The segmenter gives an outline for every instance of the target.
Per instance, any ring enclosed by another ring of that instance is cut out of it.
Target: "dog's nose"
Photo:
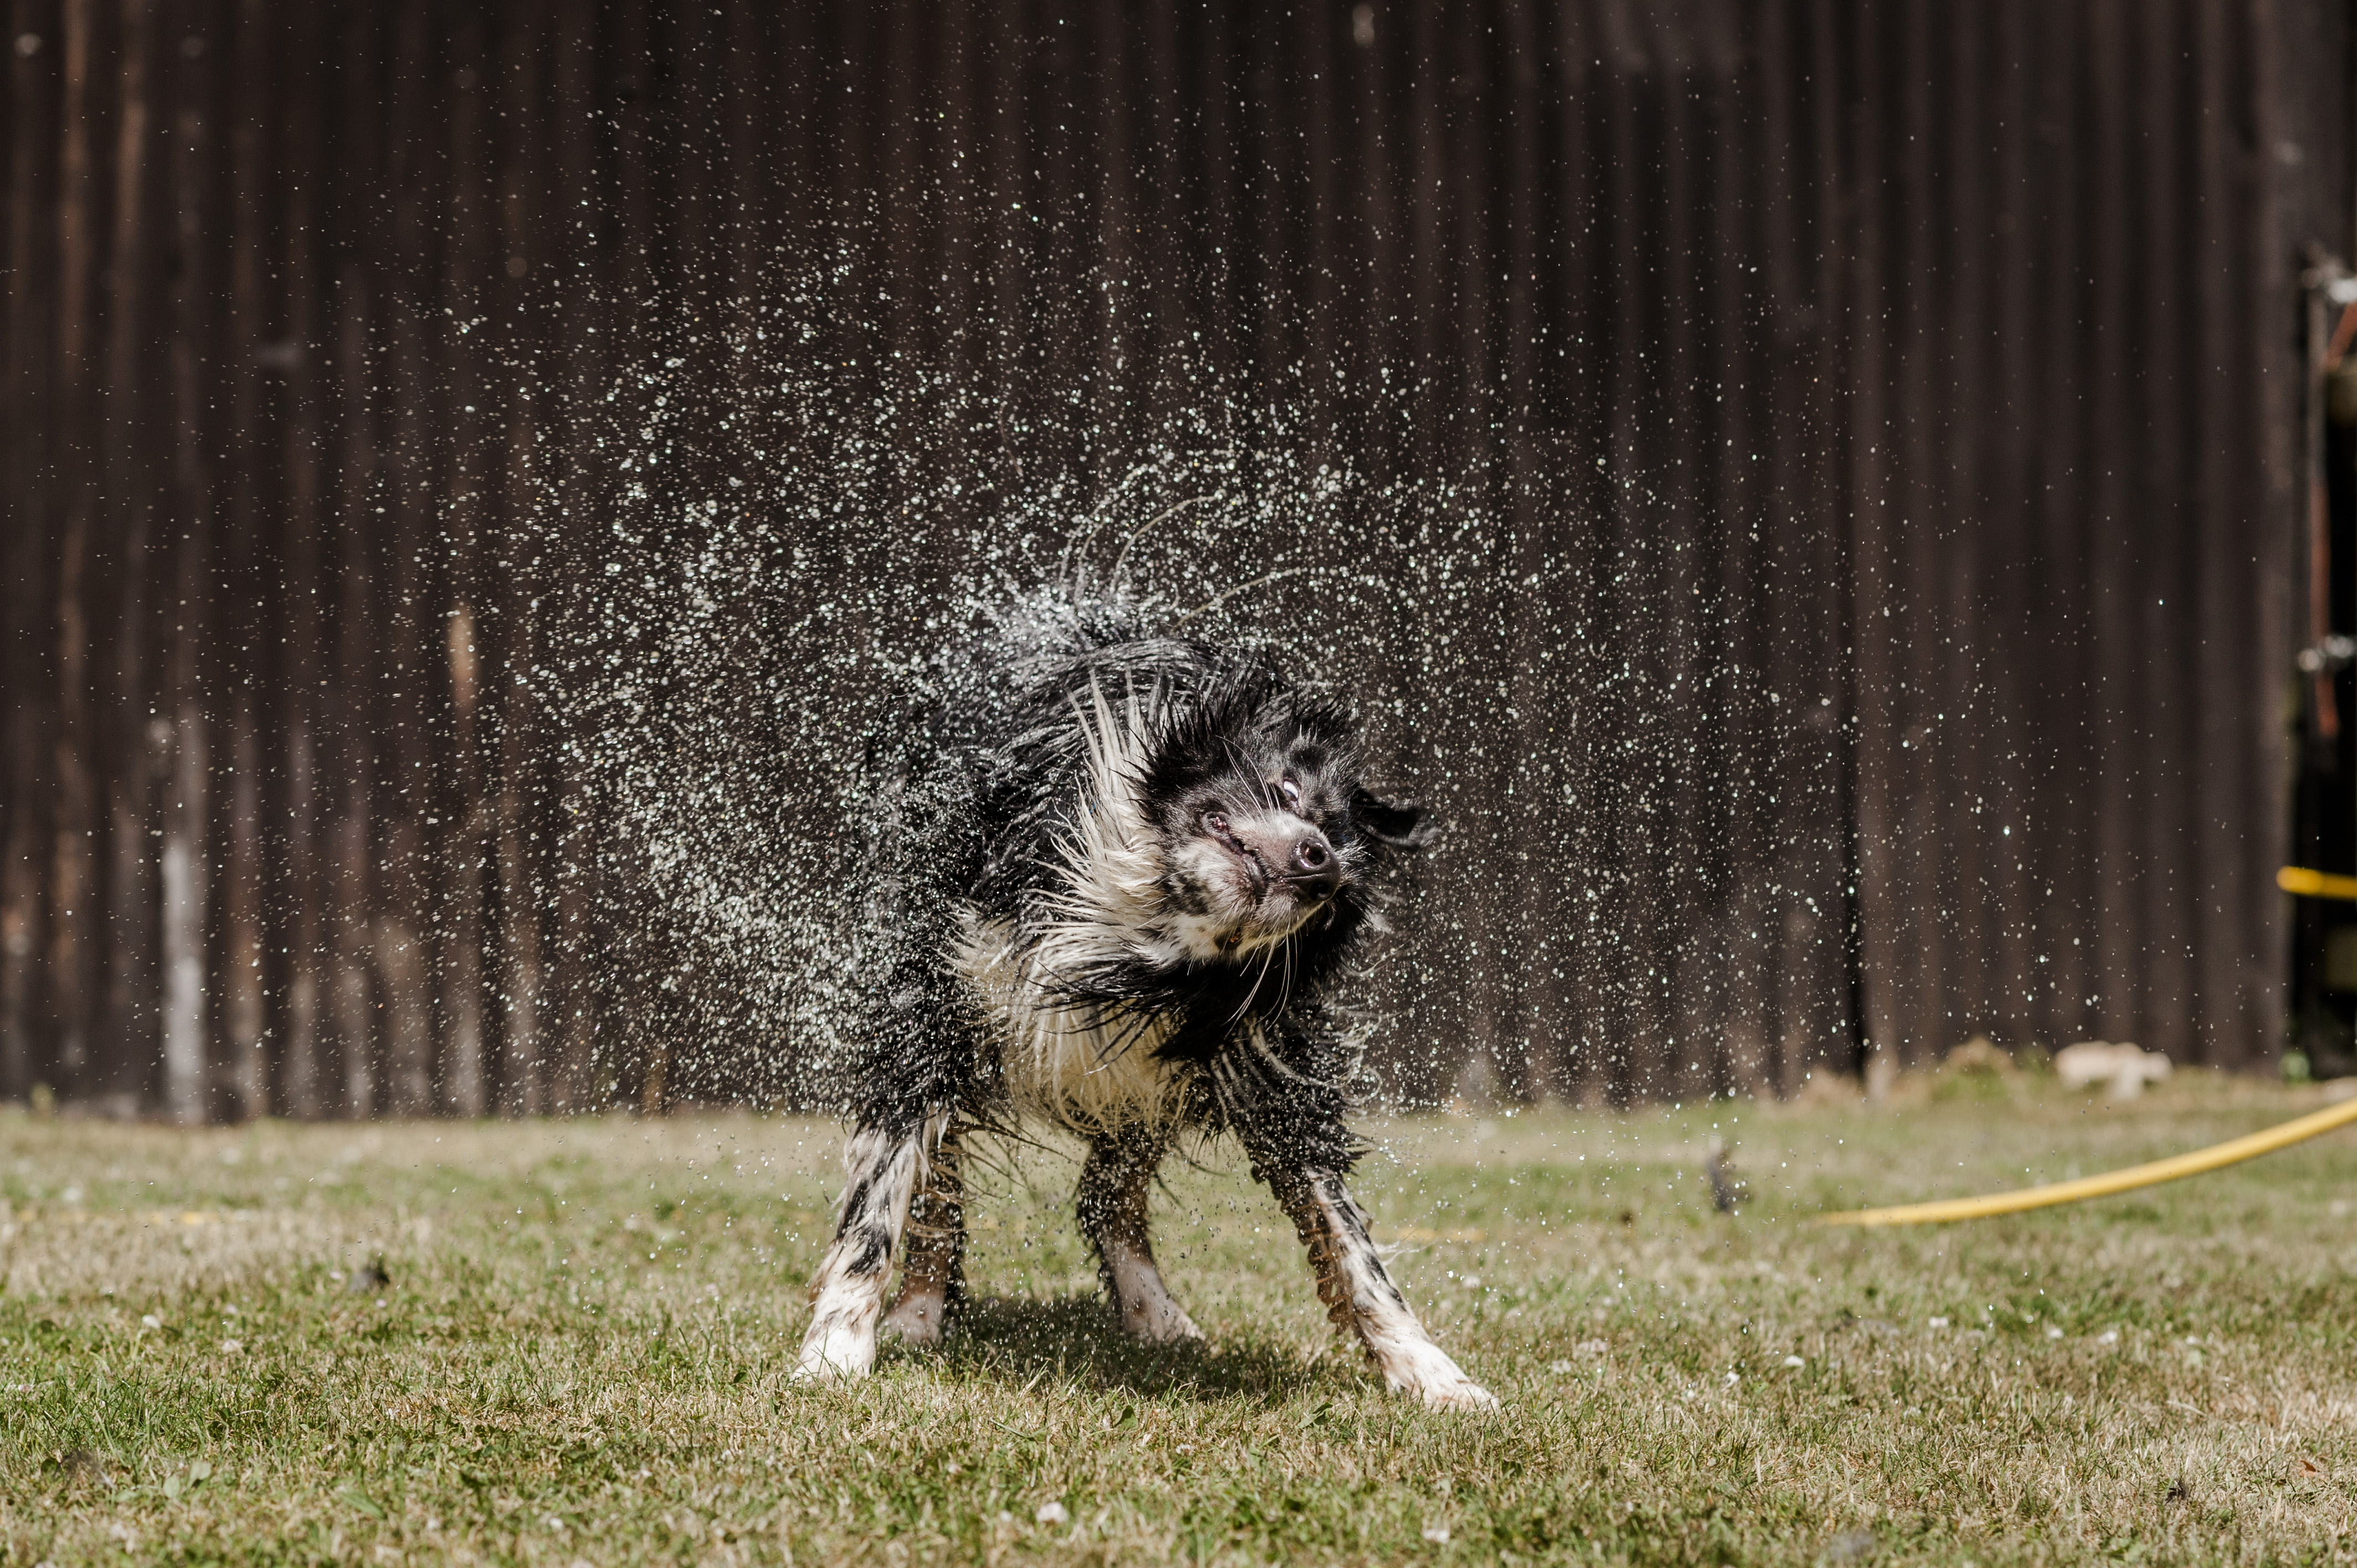
[[[1340,888],[1341,871],[1339,862],[1322,835],[1313,833],[1300,841],[1294,848],[1287,870],[1287,879],[1301,897],[1320,901],[1333,895]]]

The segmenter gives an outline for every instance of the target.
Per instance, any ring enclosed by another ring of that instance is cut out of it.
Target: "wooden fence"
[[[2352,244],[2349,11],[2239,3],[1489,0],[1475,4],[665,5],[650,0],[8,0],[0,801],[0,1093],[180,1119],[541,1112],[745,1089],[722,1069],[686,1082],[665,1052],[668,983],[605,856],[612,805],[526,680],[562,630],[553,608],[607,566],[617,405],[656,397],[631,371],[701,324],[716,377],[829,363],[836,410],[910,370],[957,389],[961,472],[1105,492],[1160,419],[1210,386],[1283,396],[1305,446],[1369,477],[1458,475],[1496,593],[1436,596],[1403,622],[1426,722],[1389,731],[1384,763],[1437,799],[1455,824],[1379,1052],[1405,1093],[1606,1096],[1792,1090],[1808,1072],[1933,1055],[1980,1031],[2007,1041],[2131,1037],[2187,1060],[2266,1061],[2283,1030],[2291,655],[2305,635],[2301,246]],[[974,569],[976,533],[931,531],[911,603]],[[825,280],[795,335],[763,333],[786,277]],[[707,397],[678,433],[718,441],[734,403]],[[853,567],[842,550],[797,568],[814,591]]]

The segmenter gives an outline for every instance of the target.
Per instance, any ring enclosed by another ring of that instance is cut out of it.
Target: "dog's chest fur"
[[[1029,909],[1022,928],[1006,916],[969,908],[953,968],[984,1004],[999,1053],[1002,1082],[1017,1111],[1083,1132],[1111,1131],[1132,1125],[1171,1126],[1184,1112],[1187,1071],[1157,1058],[1176,1023],[1167,1016],[1060,1003],[1056,981],[1125,959],[1207,955],[1212,941],[1166,908],[1159,855],[1135,787],[1153,720],[1152,698],[1132,690],[1118,702],[1096,687],[1072,715],[1083,747],[1070,825],[1053,832],[1051,888]]]
[[[1158,1059],[1157,1051],[1172,1028],[1168,1020],[1060,1005],[1045,992],[1036,953],[1022,952],[1007,922],[973,922],[955,962],[959,973],[981,999],[990,1018],[1005,1091],[1017,1112],[1088,1134],[1134,1126],[1173,1127],[1184,1113],[1184,1071]]]

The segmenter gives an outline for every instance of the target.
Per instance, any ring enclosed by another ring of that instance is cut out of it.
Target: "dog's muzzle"
[[[1297,897],[1307,903],[1323,902],[1337,894],[1343,879],[1340,861],[1322,834],[1314,831],[1295,844],[1286,865],[1284,877]]]

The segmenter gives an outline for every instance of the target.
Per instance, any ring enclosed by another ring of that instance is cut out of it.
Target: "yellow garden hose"
[[[1872,1227],[1948,1222],[1985,1218],[2101,1197],[2212,1171],[2287,1147],[2357,1121],[2357,1098],[2260,1133],[2222,1143],[2203,1150],[2087,1178],[2037,1187],[2010,1193],[1834,1213],[1819,1217],[1819,1225]],[[2357,901],[2357,878],[2288,865],[2278,870],[2276,880],[2280,890],[2297,896]]]
[[[2357,876],[2341,875],[2299,867],[2287,866],[2279,869],[2276,877],[2277,885],[2282,891],[2298,896],[2332,899],[2357,901]]]
[[[2104,1197],[2212,1171],[2300,1143],[2357,1121],[2357,1097],[2260,1133],[2191,1153],[2087,1178],[2041,1186],[2005,1194],[1834,1213],[1821,1217],[1818,1224],[1868,1227],[1948,1222],[2007,1214]]]

